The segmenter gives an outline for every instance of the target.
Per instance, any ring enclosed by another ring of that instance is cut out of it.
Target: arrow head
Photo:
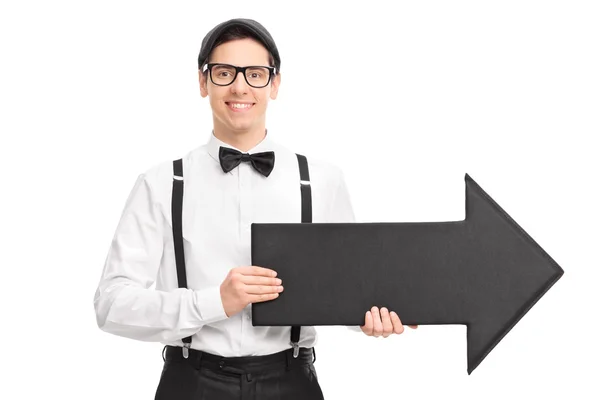
[[[501,340],[564,273],[561,267],[466,173],[466,223],[465,238],[469,251],[465,252],[465,265],[477,265],[469,273],[467,320],[468,374],[472,372]]]

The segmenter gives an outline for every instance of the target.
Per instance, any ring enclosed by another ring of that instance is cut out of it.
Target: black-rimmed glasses
[[[242,72],[248,85],[255,88],[262,88],[268,86],[275,69],[274,67],[260,66],[252,66],[240,67],[228,64],[216,63],[209,63],[207,66],[211,80],[215,85],[222,86],[227,86],[233,83],[237,77],[238,73]]]

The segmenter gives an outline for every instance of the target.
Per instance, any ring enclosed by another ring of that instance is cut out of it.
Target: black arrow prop
[[[284,290],[276,300],[252,304],[253,326],[268,326],[363,325],[365,312],[375,305],[396,311],[405,325],[462,324],[467,325],[468,375],[472,372],[510,330],[563,274],[562,268],[492,199],[466,174],[466,219],[462,221],[431,223],[254,223],[251,228],[252,264],[276,270],[283,282]]]

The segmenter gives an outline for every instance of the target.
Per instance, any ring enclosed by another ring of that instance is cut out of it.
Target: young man
[[[314,327],[301,327],[295,339],[292,327],[253,327],[251,321],[251,304],[276,299],[285,285],[271,269],[251,265],[250,244],[250,223],[255,222],[300,222],[302,203],[299,187],[299,156],[276,142],[266,128],[266,112],[269,101],[276,99],[281,80],[279,53],[271,36],[260,23],[246,19],[235,19],[218,24],[204,37],[198,61],[201,97],[209,97],[213,115],[213,128],[207,143],[187,153],[182,159],[182,171],[175,172],[172,160],[160,163],[139,176],[129,196],[111,245],[94,301],[98,325],[103,331],[139,340],[163,342],[165,362],[155,399],[323,399],[313,362],[316,333]],[[353,211],[341,170],[327,162],[307,157],[312,195],[312,222],[354,222]],[[355,329],[376,337],[403,333],[403,325],[396,314],[374,307],[365,314],[365,325]],[[180,221],[173,218],[172,205],[175,182],[181,179],[186,183],[182,206],[181,239],[174,232]],[[177,242],[185,257],[187,287],[178,287],[182,277],[177,274]],[[156,281],[156,290],[148,289]]]

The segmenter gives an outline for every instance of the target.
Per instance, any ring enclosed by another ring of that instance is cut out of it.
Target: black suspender
[[[301,204],[301,223],[312,223],[312,213],[311,190],[308,166],[306,157],[296,153],[298,159],[300,174]],[[299,351],[299,345],[301,326],[292,326],[290,343],[294,349],[293,354],[294,358],[298,357]]]
[[[178,284],[179,288],[187,288],[187,283],[183,243],[182,236],[182,216],[183,194],[184,185],[183,174],[182,159],[173,160],[173,170],[174,174],[173,178],[172,201],[172,224],[174,243],[174,247],[176,263]],[[192,337],[190,336],[182,339],[183,343],[183,354],[184,358],[188,358],[189,354],[189,349],[191,345]]]
[[[182,159],[173,160],[173,170],[174,174],[173,178],[172,201],[172,224],[178,284],[179,288],[187,288],[187,283],[182,232],[182,221],[183,191],[184,185]],[[296,153],[298,159],[300,175],[300,186],[302,207],[301,210],[301,223],[312,223],[312,209],[310,179],[308,165],[306,157]],[[293,356],[297,357],[299,353],[299,345],[301,326],[292,326],[291,332],[290,343],[293,348]],[[182,339],[183,345],[182,351],[184,358],[188,358],[192,340],[191,336]]]

